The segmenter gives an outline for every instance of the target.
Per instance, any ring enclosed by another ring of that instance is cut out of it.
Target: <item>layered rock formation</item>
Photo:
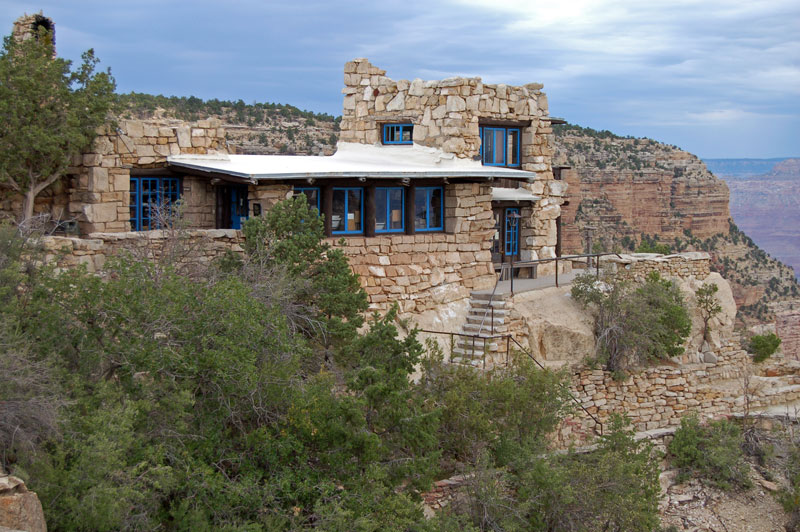
[[[565,253],[583,253],[589,241],[610,249],[624,237],[637,239],[641,233],[659,235],[662,241],[672,241],[676,238],[684,238],[687,231],[702,239],[729,231],[728,188],[724,182],[716,178],[696,156],[673,147],[647,139],[618,137],[608,132],[599,132],[586,128],[566,125],[554,127],[555,165],[571,166],[561,174],[569,184],[570,204],[562,209],[563,249]]]

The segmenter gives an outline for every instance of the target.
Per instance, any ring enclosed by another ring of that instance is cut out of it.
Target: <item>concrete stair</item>
[[[508,295],[495,295],[493,299],[490,294],[483,294],[472,292],[470,300],[470,306],[465,323],[459,332],[467,336],[456,336],[451,356],[451,363],[462,364],[478,368],[489,367],[493,359],[501,352],[505,352],[506,348],[503,339],[489,337],[508,333],[508,327],[506,321],[510,314]]]

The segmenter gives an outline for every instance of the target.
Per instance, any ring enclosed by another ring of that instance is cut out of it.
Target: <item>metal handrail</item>
[[[494,334],[494,308],[492,305],[493,299],[499,283],[503,276],[503,271],[507,264],[508,263],[502,263],[501,266],[500,273],[490,296],[484,315],[480,324],[479,329],[477,334],[481,334],[484,322],[486,317],[491,309],[491,333]],[[513,275],[513,269],[511,273]]]
[[[573,401],[583,410],[585,414],[591,418],[599,429],[598,435],[603,436],[603,425],[601,421],[589,411],[567,387],[561,384],[562,387]],[[542,369],[546,369],[535,357],[514,338],[509,334],[511,341],[537,365]]]
[[[558,275],[558,260],[570,260],[582,258],[597,258],[596,265],[596,275],[599,276],[600,262],[599,258],[603,256],[614,255],[621,259],[620,253],[610,252],[603,253],[572,255],[562,256],[558,257],[515,262],[513,263],[500,263],[500,274],[496,283],[499,283],[502,278],[503,271],[507,266],[510,270],[510,283],[511,293],[514,294],[513,283],[513,270],[523,268],[530,267],[541,263],[552,262],[556,262],[555,273],[555,286],[559,288]],[[587,265],[591,266],[591,261],[587,261]]]

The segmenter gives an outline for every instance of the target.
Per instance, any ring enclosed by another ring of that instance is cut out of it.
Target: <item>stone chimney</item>
[[[55,43],[55,25],[52,19],[44,16],[40,10],[40,13],[32,15],[25,14],[14,22],[12,36],[18,43],[33,38],[38,38],[40,29],[44,29],[49,33],[53,50],[53,58],[56,54]]]

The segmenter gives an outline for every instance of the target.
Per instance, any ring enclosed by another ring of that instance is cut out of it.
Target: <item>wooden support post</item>
[[[327,183],[322,186],[322,213],[324,217],[324,233],[326,237],[332,237],[332,219],[333,197],[333,187]]]
[[[376,217],[376,188],[374,183],[370,183],[364,188],[366,196],[365,198],[364,235],[367,237],[375,237]]]
[[[415,235],[415,214],[416,204],[415,200],[416,196],[416,188],[413,182],[406,188],[406,224],[405,222],[406,228],[405,233],[409,235]]]

